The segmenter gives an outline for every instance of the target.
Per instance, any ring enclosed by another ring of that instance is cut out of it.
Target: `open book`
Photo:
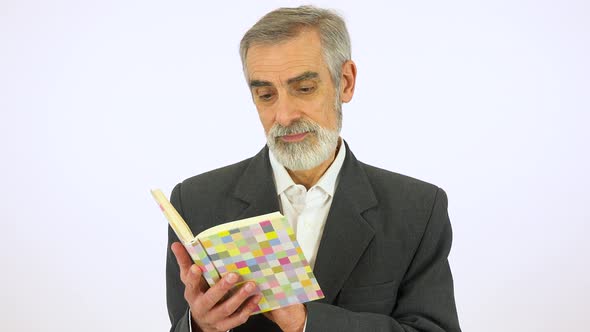
[[[268,311],[298,303],[303,303],[323,298],[323,294],[309,264],[304,255],[286,218],[279,212],[263,215],[222,224],[208,229],[194,236],[186,223],[161,191],[156,189],[152,193],[172,228],[194,261],[203,270],[203,276],[211,287],[230,271],[240,275],[240,281],[234,287],[248,281],[254,281],[262,295],[258,308],[253,314]]]

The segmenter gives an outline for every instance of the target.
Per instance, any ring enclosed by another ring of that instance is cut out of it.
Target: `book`
[[[287,219],[279,212],[272,213],[222,224],[208,229],[194,236],[187,224],[161,191],[157,189],[151,192],[166,217],[171,227],[195,263],[203,272],[204,278],[211,287],[226,274],[232,272],[236,273],[241,277],[233,289],[237,289],[243,283],[253,280],[262,296],[253,314],[260,313],[299,303],[303,303],[323,298],[323,293]]]

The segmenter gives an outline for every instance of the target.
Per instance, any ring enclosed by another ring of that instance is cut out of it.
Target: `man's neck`
[[[287,169],[287,171],[291,177],[294,183],[303,185],[308,190],[319,181],[322,176],[331,165],[335,159],[338,152],[341,147],[341,139],[339,139],[338,145],[329,158],[327,159],[319,165],[311,169],[307,170],[303,170],[295,171]]]

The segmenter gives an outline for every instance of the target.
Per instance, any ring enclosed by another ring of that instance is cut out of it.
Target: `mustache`
[[[277,123],[272,126],[270,130],[268,135],[273,138],[282,137],[280,136],[299,134],[307,132],[311,133],[316,132],[320,129],[320,126],[316,123],[310,120],[300,119],[302,120],[297,120],[288,126],[283,126]]]

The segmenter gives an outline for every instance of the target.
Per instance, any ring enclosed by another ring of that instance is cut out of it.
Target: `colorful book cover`
[[[195,262],[204,272],[204,276],[211,287],[227,273],[232,272],[241,275],[241,281],[236,286],[248,281],[254,281],[262,295],[258,308],[253,314],[268,311],[298,303],[304,303],[325,297],[297,241],[293,230],[284,216],[278,212],[219,225],[204,231],[194,237],[185,222],[159,190],[151,191],[175,232]]]

